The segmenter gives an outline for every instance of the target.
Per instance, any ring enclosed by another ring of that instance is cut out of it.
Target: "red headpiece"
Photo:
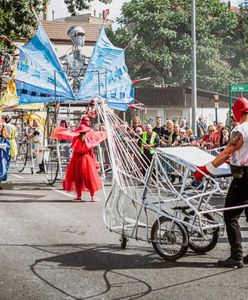
[[[75,130],[73,131],[76,133],[85,133],[91,131],[91,128],[87,126],[86,126],[83,124],[82,124]]]
[[[245,98],[240,98],[233,104],[232,108],[235,119],[239,122],[240,122],[241,117],[244,112],[248,112],[248,100]]]

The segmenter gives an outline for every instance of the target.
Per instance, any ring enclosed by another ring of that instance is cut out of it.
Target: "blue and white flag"
[[[46,34],[40,22],[37,31],[34,37],[26,44],[20,48],[20,52],[16,75],[15,78],[17,89],[17,93],[19,97],[19,104],[26,104],[42,102],[51,102],[57,100],[61,101],[74,99],[74,95],[66,74],[61,64],[54,48]]]
[[[105,99],[110,107],[121,110],[126,110],[129,103],[133,100],[130,95],[132,84],[132,82],[128,74],[128,70],[125,64],[125,50],[114,46],[109,40],[105,32],[104,27],[102,28],[95,47],[89,64],[85,76],[82,81],[78,93],[78,100],[91,100],[95,97],[100,95],[104,99]]]

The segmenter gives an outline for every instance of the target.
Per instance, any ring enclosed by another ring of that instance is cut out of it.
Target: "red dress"
[[[76,190],[78,194],[82,191],[89,191],[93,197],[95,191],[96,192],[102,188],[101,181],[98,174],[97,166],[97,162],[94,155],[93,150],[94,146],[88,142],[82,142],[77,135],[73,139],[71,148],[73,149],[73,155],[67,168],[65,176],[63,183],[63,188],[68,191]]]

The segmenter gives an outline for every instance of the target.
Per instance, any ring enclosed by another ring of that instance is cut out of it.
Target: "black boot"
[[[243,258],[238,259],[236,258],[229,257],[228,259],[224,260],[220,260],[217,262],[218,266],[222,267],[231,268],[242,268],[244,265]]]
[[[248,264],[248,255],[247,255],[243,257],[243,260],[244,264]]]
[[[39,163],[39,171],[35,172],[38,174],[45,174],[44,164],[43,161],[40,165]]]

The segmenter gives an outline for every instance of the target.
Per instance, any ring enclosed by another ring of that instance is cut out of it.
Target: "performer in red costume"
[[[73,150],[73,155],[69,164],[66,171],[65,178],[63,182],[63,188],[67,191],[76,190],[77,196],[73,201],[81,201],[82,191],[89,191],[91,195],[91,201],[97,201],[97,198],[94,197],[94,193],[102,188],[101,182],[98,174],[97,165],[98,164],[96,160],[93,152],[94,144],[90,139],[86,139],[86,133],[92,130],[91,128],[84,125],[82,125],[73,132],[80,135],[73,138],[71,147]]]

